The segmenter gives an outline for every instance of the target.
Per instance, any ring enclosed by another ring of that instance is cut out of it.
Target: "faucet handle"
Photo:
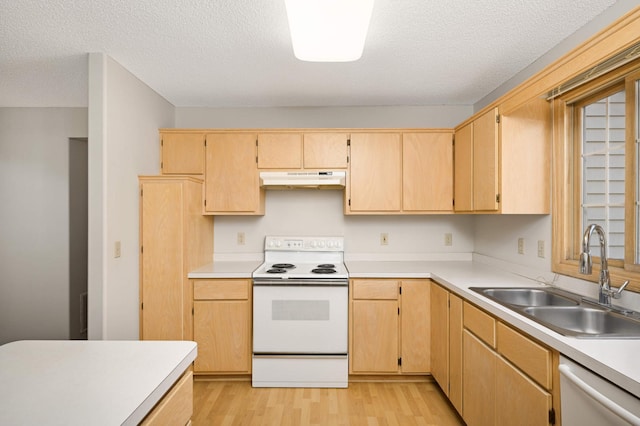
[[[622,291],[624,290],[629,283],[629,280],[627,280],[616,290],[612,289],[612,290],[611,294],[614,299],[619,299],[621,296]]]

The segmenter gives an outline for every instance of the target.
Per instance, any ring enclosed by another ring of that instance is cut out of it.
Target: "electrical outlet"
[[[520,237],[519,239],[518,237],[518,254],[519,254],[523,255],[525,251],[524,249],[524,245],[525,243],[524,238]]]
[[[452,234],[450,233],[445,233],[444,236],[444,245],[447,246],[452,246]]]
[[[121,257],[121,241],[116,241],[114,247],[114,257],[117,258]]]
[[[245,245],[245,233],[243,232],[238,232],[237,235],[237,245]]]
[[[380,236],[380,245],[388,245],[389,243],[389,238],[388,233],[381,233]]]
[[[537,252],[538,256],[538,257],[543,258],[545,257],[545,244],[544,240],[538,240]]]

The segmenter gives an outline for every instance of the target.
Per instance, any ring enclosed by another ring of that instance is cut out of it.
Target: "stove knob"
[[[325,244],[326,243],[322,240],[321,239],[318,243],[318,247],[323,248],[324,248]]]
[[[279,248],[280,246],[281,248],[282,242],[280,240],[276,240],[278,241],[275,241],[275,246]]]
[[[316,248],[317,244],[318,243],[314,240],[311,240],[310,245],[311,248]]]
[[[329,240],[327,243],[327,247],[329,248],[333,248],[334,246],[334,241]]]

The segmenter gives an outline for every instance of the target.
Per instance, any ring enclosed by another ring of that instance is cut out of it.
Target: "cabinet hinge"
[[[204,205],[206,208],[207,203],[205,198],[204,201]]]
[[[143,194],[143,189],[141,189],[140,191],[140,195],[142,198]]]
[[[192,306],[192,317],[194,314],[194,309]]]
[[[161,162],[161,171],[163,168],[163,162]]]
[[[455,199],[453,199],[452,202],[452,206],[455,207]]]
[[[141,310],[143,310],[144,306],[143,302],[142,304],[141,302]]]
[[[496,117],[496,123],[498,123],[499,125],[500,121],[500,114],[497,114]]]
[[[553,424],[552,425],[556,423],[556,418],[555,411],[552,407],[551,410],[549,412],[549,424]]]
[[[497,194],[496,197],[496,203],[500,203],[500,194]]]
[[[163,147],[163,138],[161,138],[161,147]]]
[[[400,315],[400,309],[398,306],[398,315]]]
[[[205,137],[204,144],[205,148],[207,146],[207,142]]]
[[[348,139],[347,137],[347,146],[350,146],[351,142],[350,136]]]
[[[141,246],[141,255],[143,252],[143,246]]]
[[[398,366],[401,366],[402,364],[402,358],[398,358]]]
[[[348,201],[348,205],[351,206],[351,201],[350,198]]]
[[[399,293],[401,296],[402,292],[402,288],[400,285],[399,289]]]

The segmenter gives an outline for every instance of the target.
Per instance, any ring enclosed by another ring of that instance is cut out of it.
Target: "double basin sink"
[[[596,302],[576,294],[555,288],[547,287],[534,288],[522,287],[501,288],[471,287],[470,289],[508,308],[521,314],[542,325],[563,335],[584,338],[640,338],[640,313],[602,306]]]

